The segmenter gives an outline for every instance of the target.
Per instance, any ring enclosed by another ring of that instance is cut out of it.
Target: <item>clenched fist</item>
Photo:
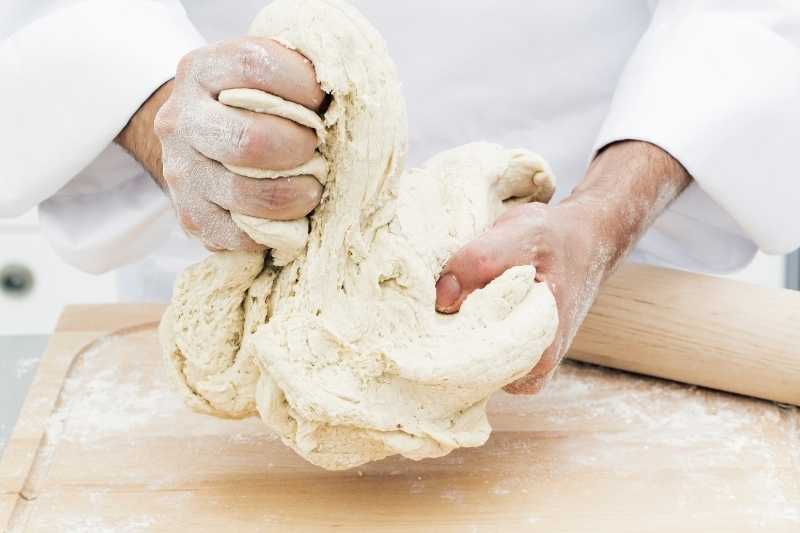
[[[314,130],[281,117],[229,107],[219,102],[216,97],[225,89],[242,88],[258,89],[319,112],[325,101],[325,94],[317,82],[313,65],[302,55],[268,38],[245,37],[213,44],[187,54],[178,65],[175,79],[158,90],[137,113],[117,140],[136,156],[171,196],[180,224],[190,234],[198,238],[211,250],[257,250],[262,248],[233,223],[231,212],[265,219],[286,220],[301,218],[315,208],[321,197],[322,187],[313,176],[299,176],[274,179],[253,179],[230,172],[223,164],[277,170],[292,169],[310,160],[318,143]],[[144,153],[151,144],[151,154]]]

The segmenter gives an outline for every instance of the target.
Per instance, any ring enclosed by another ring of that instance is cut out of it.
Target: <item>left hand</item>
[[[588,229],[593,222],[584,206],[563,204],[554,206],[538,203],[515,206],[501,216],[490,229],[459,250],[445,266],[437,284],[437,308],[440,312],[451,313],[458,311],[463,301],[471,292],[484,286],[511,267],[522,265],[535,265],[537,281],[547,283],[557,302],[559,321],[555,339],[529,374],[506,387],[507,392],[533,394],[541,389],[549,376],[564,356],[588,310],[603,278],[610,260],[609,253],[597,248]]]

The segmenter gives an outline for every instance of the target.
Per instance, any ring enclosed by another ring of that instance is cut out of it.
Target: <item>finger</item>
[[[179,67],[179,75],[193,75],[203,87],[215,96],[224,89],[239,88],[248,88],[259,89],[304,106],[318,112],[325,99],[325,94],[317,81],[315,70],[311,62],[301,54],[284,46],[272,39],[261,37],[246,37],[213,44],[208,47],[188,56],[186,62]]]
[[[231,217],[230,213],[218,206],[211,204],[211,209],[215,212],[213,217],[208,224],[203,227],[199,237],[206,244],[219,249],[237,251],[261,251],[265,249],[264,246],[256,242],[235,224]]]
[[[271,179],[255,179],[238,175],[227,170],[219,164],[215,164],[214,185],[208,189],[208,199],[229,211],[263,219],[280,220],[291,220],[304,217],[318,205],[324,188],[313,176],[306,175]]]
[[[185,135],[191,145],[208,158],[228,164],[278,170],[285,170],[299,166],[312,158],[317,144],[316,133],[311,129],[284,118],[230,107],[209,98],[196,111],[186,117]]]
[[[545,386],[549,380],[549,376],[536,376],[529,374],[503,387],[504,391],[510,394],[518,394],[531,395],[540,392]]]
[[[545,351],[533,369],[525,376],[504,387],[504,390],[512,394],[535,394],[542,390],[552,376],[555,370],[563,357],[564,347],[563,323],[560,319],[558,330],[554,341]]]
[[[185,200],[175,206],[177,216],[180,225],[187,233],[201,241],[207,249],[213,251],[230,250],[253,251],[260,251],[265,248],[254,241],[233,222],[229,213],[217,205],[199,198],[195,198],[190,201]]]
[[[456,253],[445,266],[436,285],[437,297],[436,306],[438,311],[446,313],[457,312],[466,297],[475,290],[483,287],[511,267],[530,263],[524,254],[519,253],[519,243],[513,234],[513,227],[496,226],[467,244]]]

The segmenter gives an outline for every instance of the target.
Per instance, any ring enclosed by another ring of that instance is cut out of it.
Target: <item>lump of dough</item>
[[[436,155],[421,168],[402,171],[407,138],[405,107],[395,69],[377,32],[353,7],[341,0],[277,0],[264,9],[252,23],[250,34],[276,38],[312,60],[322,87],[334,100],[322,118],[326,129],[318,150],[328,169],[323,201],[311,217],[305,247],[281,269],[258,253],[226,252],[215,255],[182,273],[161,328],[162,349],[173,376],[193,407],[218,416],[245,416],[255,413],[302,457],[327,469],[344,469],[398,453],[413,459],[441,456],[458,447],[482,445],[490,434],[484,406],[490,394],[530,371],[552,340],[558,323],[554,299],[544,284],[535,283],[533,266],[516,266],[468,297],[455,316],[435,313],[435,281],[450,254],[490,226],[509,205],[524,201],[548,201],[554,192],[554,177],[543,158],[526,150],[514,150],[487,143],[473,143]]]

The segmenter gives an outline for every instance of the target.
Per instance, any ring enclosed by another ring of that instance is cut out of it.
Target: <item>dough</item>
[[[270,255],[240,252],[218,253],[182,273],[161,324],[161,342],[168,367],[192,407],[217,416],[240,417],[259,414],[287,445],[313,463],[329,469],[345,469],[397,453],[413,459],[441,456],[457,447],[482,445],[491,433],[484,408],[490,394],[529,372],[553,338],[557,323],[556,303],[544,284],[535,283],[533,266],[514,267],[467,299],[459,313],[448,316],[435,313],[435,281],[448,256],[490,225],[511,202],[550,200],[554,189],[553,176],[543,158],[525,150],[512,150],[488,143],[471,144],[438,154],[422,168],[402,172],[407,135],[405,107],[396,73],[380,35],[354,8],[341,0],[277,0],[264,9],[252,24],[250,34],[274,37],[312,60],[322,87],[334,98],[323,118],[324,130],[318,149],[326,168],[323,200],[311,218],[307,235],[299,230],[298,221],[266,224],[277,249]],[[300,115],[291,104],[249,89],[243,99],[227,99],[228,105]],[[275,177],[263,171],[240,169],[239,173]],[[260,230],[242,224],[252,235]]]

